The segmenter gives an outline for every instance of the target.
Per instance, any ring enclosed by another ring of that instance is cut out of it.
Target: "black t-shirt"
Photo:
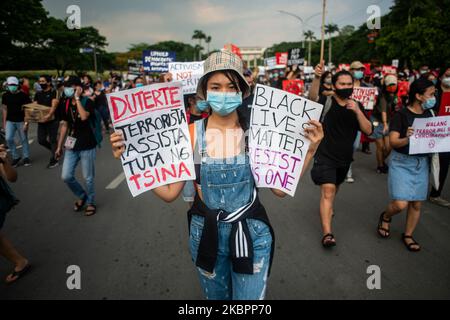
[[[324,138],[319,147],[315,157],[318,162],[327,164],[336,167],[344,167],[349,165],[353,160],[353,147],[357,134],[360,129],[360,126],[355,113],[345,107],[340,106],[333,96],[331,106],[323,121],[324,134]],[[322,96],[319,101],[322,105],[326,105],[326,97]],[[363,111],[363,107],[358,103],[359,108]]]
[[[421,114],[417,114],[409,110],[409,108],[405,108],[395,113],[390,123],[390,132],[394,131],[400,133],[400,139],[407,137],[407,132],[408,128],[412,126],[416,118],[428,118],[433,116],[430,110],[426,110]],[[398,152],[409,156],[409,144],[400,148],[393,148]]]
[[[22,106],[31,102],[30,97],[21,91],[17,92],[18,93],[5,92],[2,97],[2,104],[7,106],[7,121],[16,122],[24,122],[24,117],[25,115]]]
[[[90,113],[89,117],[86,121],[82,121],[80,117],[76,106],[71,103],[72,100],[62,99],[59,107],[60,107],[63,112],[61,112],[62,116],[62,120],[68,122],[68,135],[69,135],[77,139],[75,144],[74,151],[78,151],[89,150],[95,148],[97,144],[96,139],[93,132],[92,123],[92,117],[94,117],[94,103],[91,99],[87,99],[84,107],[86,111]],[[70,102],[67,109],[67,100]]]
[[[52,90],[48,90],[50,91],[41,91],[36,93],[34,100],[40,105],[51,107],[52,105],[52,100],[55,99],[56,99],[56,91]]]

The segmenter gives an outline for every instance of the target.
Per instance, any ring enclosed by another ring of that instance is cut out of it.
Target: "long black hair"
[[[202,83],[201,90],[204,97],[207,97],[207,86],[208,82],[212,76],[218,73],[221,73],[226,76],[238,91],[243,93],[243,96],[246,92],[248,86],[244,79],[239,76],[236,71],[232,70],[219,70],[205,75],[204,80]],[[244,132],[245,132],[249,129],[249,125],[246,120],[246,118],[239,107],[237,110],[238,115],[239,123]]]

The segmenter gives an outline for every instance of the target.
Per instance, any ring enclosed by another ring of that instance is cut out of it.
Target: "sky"
[[[292,13],[307,21],[304,29],[315,31],[316,38],[320,38],[322,1],[318,0],[162,0],[158,1],[152,0],[43,0],[44,6],[51,16],[64,19],[69,16],[65,11],[69,5],[78,5],[81,10],[81,27],[93,26],[99,30],[102,35],[106,36],[109,45],[107,49],[114,52],[125,52],[133,44],[143,42],[152,44],[161,41],[173,40],[196,45],[197,40],[192,40],[193,31],[197,29],[212,37],[211,49],[220,49],[227,43],[233,43],[241,47],[255,46],[260,47],[269,47],[276,43],[301,40],[303,25],[297,18],[278,12],[281,10]],[[382,14],[388,13],[395,0],[327,0],[328,5],[326,23],[335,23],[340,27],[347,25],[361,26],[370,15],[366,13],[368,5],[379,5]]]

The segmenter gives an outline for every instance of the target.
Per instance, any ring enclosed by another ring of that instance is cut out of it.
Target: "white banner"
[[[410,138],[410,154],[422,154],[435,153],[450,152],[450,116],[444,116],[442,117],[436,117],[419,119],[415,119],[414,124],[413,122],[414,133]]]
[[[203,75],[204,71],[204,61],[201,62],[189,62],[183,63],[181,62],[169,63],[169,71],[173,76],[173,81],[182,81],[183,85],[183,95],[194,94],[197,92],[197,86],[200,79]]]

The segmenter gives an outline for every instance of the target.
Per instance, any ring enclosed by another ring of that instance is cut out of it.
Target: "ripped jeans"
[[[248,219],[247,222],[253,243],[254,253],[254,275],[240,274],[233,272],[230,256],[230,236],[232,224],[218,221],[218,252],[216,264],[213,275],[199,268],[198,269],[200,280],[206,299],[211,300],[264,300],[266,291],[267,281],[271,255],[272,238],[269,227],[264,223],[258,220]],[[191,220],[190,233],[190,248],[193,261],[196,261],[200,241],[204,224],[204,218],[199,216],[194,215]]]

